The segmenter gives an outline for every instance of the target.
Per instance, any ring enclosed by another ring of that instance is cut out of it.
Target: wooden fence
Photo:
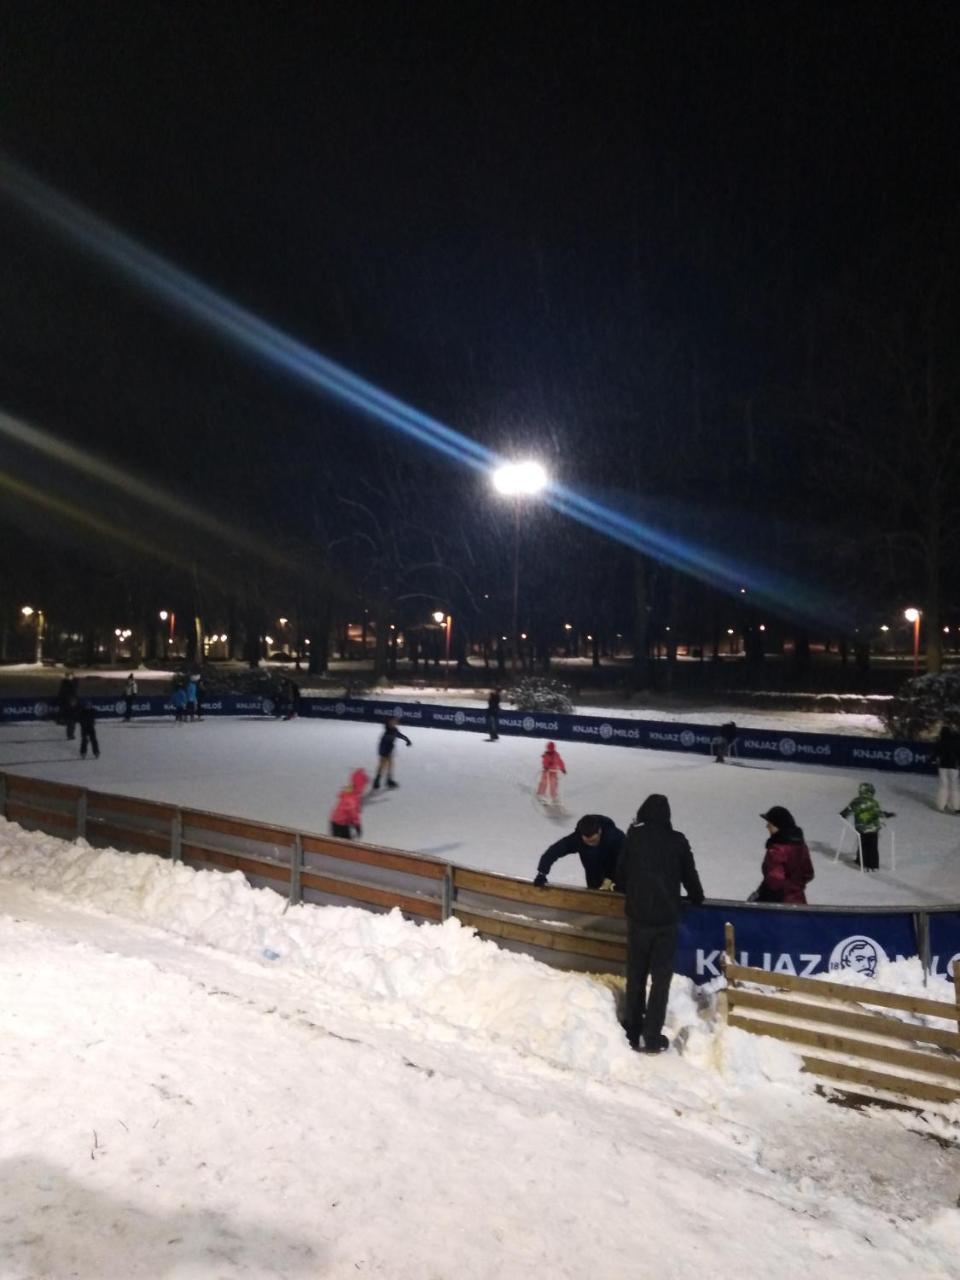
[[[801,1047],[804,1070],[828,1081],[840,1092],[862,1101],[876,1101],[876,1097],[859,1094],[856,1087],[874,1089],[885,1099],[904,1105],[905,1098],[923,1103],[949,1104],[960,1100],[960,965],[954,966],[954,1003],[859,986],[777,973],[736,964],[734,927],[726,925],[725,970],[728,985],[724,997],[729,1025]],[[958,1029],[927,1025],[918,1019],[925,1017],[956,1023]],[[871,1012],[871,1007],[893,1010],[901,1016]],[[748,989],[756,986],[775,990],[777,994]]]
[[[84,838],[93,846],[157,854],[199,869],[240,871],[253,886],[273,888],[294,903],[303,901],[323,905],[355,906],[384,911],[397,907],[412,920],[438,922],[452,916],[505,948],[523,952],[559,968],[621,974],[625,971],[626,931],[622,900],[606,892],[569,888],[539,888],[507,876],[455,867],[438,858],[160,803],[87,790],[83,788],[0,772],[0,814],[22,826],[67,839]]]

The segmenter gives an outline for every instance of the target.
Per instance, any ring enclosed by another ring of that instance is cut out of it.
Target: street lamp
[[[21,608],[21,613],[26,620],[36,615],[35,659],[35,663],[39,666],[42,662],[43,643],[44,631],[44,614],[42,609],[34,610],[30,605],[26,605]]]
[[[904,619],[913,624],[913,672],[915,678],[919,673],[919,650],[920,624],[921,612],[915,607],[908,607],[904,612]]]
[[[432,615],[434,621],[439,625],[445,625],[445,674],[449,673],[449,667],[452,621],[452,615],[446,614],[442,611],[435,611]]]
[[[499,493],[514,499],[514,569],[511,649],[512,671],[516,671],[517,667],[520,519],[522,498],[538,494],[548,484],[548,477],[543,467],[535,461],[528,460],[522,462],[504,464],[494,471],[492,477],[494,486]]]

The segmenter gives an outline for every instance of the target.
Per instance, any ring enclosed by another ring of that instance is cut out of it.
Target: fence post
[[[178,808],[171,819],[170,848],[171,859],[175,862],[181,861],[182,853],[182,834],[183,826],[182,813]]]
[[[922,967],[924,987],[928,986],[928,979],[931,966],[930,945],[930,928],[929,915],[922,911],[917,913],[915,926],[918,939],[918,949]]]
[[[735,945],[735,931],[732,922],[726,922],[724,928],[724,942],[725,964],[736,964]]]
[[[83,791],[77,798],[76,807],[76,836],[78,839],[86,837],[87,818],[87,792]]]
[[[301,900],[301,873],[303,858],[302,835],[297,831],[294,838],[294,842],[291,854],[291,868],[289,901],[291,905],[298,905]]]
[[[451,865],[447,864],[444,869],[444,874],[441,884],[441,920],[447,920],[453,913],[453,869]]]
[[[7,811],[6,805],[7,797],[7,786],[5,773],[0,772],[0,816],[6,819]]]

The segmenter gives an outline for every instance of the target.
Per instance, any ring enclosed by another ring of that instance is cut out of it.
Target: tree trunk
[[[642,555],[636,554],[633,561],[633,597],[634,607],[633,630],[633,658],[632,685],[635,690],[648,689],[650,682],[650,663],[648,654],[650,621],[646,561]]]

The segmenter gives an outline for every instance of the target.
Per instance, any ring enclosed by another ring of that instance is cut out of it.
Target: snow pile
[[[70,843],[0,821],[0,878],[16,879],[35,890],[63,896],[73,904],[164,929],[182,939],[307,974],[328,992],[336,988],[340,1002],[369,1004],[377,1019],[391,1025],[419,1025],[423,1034],[471,1033],[499,1041],[560,1066],[598,1076],[621,1075],[635,1059],[617,1022],[614,991],[586,976],[556,971],[525,956],[505,951],[451,919],[440,925],[413,925],[397,911],[379,915],[358,908],[303,905],[292,908],[273,890],[253,887],[239,874],[197,870],[156,856],[94,849],[83,841]],[[690,1042],[697,1060],[720,1062],[712,1042],[715,1030],[709,1011],[700,1009],[692,982],[675,978],[666,1032]]]

